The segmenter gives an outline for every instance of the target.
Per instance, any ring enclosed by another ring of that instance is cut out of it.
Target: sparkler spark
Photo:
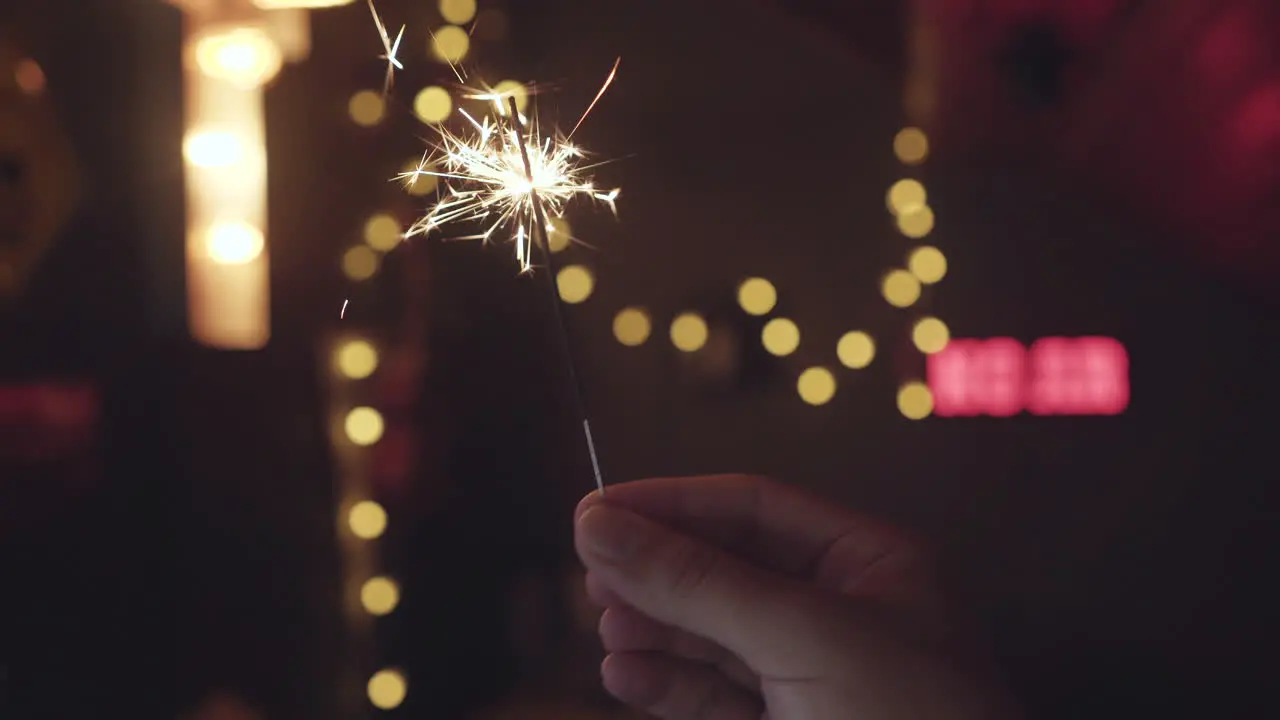
[[[475,239],[488,243],[504,232],[509,235],[521,273],[533,270],[533,247],[541,244],[553,229],[547,219],[563,217],[570,201],[584,198],[607,206],[615,213],[619,189],[603,191],[595,187],[587,173],[599,164],[586,164],[586,154],[561,133],[541,134],[536,124],[519,112],[514,102],[517,91],[498,92],[486,87],[466,96],[492,102],[495,111],[479,120],[462,108],[458,112],[469,122],[466,133],[457,133],[441,125],[434,128],[439,139],[417,167],[396,177],[410,183],[423,174],[438,177],[443,185],[438,202],[404,234],[406,238],[429,233],[455,223],[480,222],[481,232],[452,239]],[[575,127],[579,126],[615,77],[618,61],[594,100]]]
[[[378,57],[387,61],[387,67],[383,92],[384,98],[390,91],[394,78],[394,71],[398,69],[403,70],[403,66],[397,57],[398,50],[405,31],[406,26],[402,25],[393,42],[382,20],[378,14],[372,0],[368,0],[368,5],[384,48],[384,54]]]

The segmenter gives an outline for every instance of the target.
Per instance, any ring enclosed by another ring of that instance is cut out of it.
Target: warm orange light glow
[[[385,117],[386,104],[381,94],[372,90],[361,90],[352,95],[348,104],[348,112],[353,121],[362,126],[369,127],[376,125]]]
[[[262,85],[278,72],[282,60],[278,46],[260,27],[202,26],[199,15],[189,18],[186,48],[186,130],[183,145],[186,172],[188,321],[192,337],[199,343],[222,349],[258,349],[270,338],[269,269],[267,238],[264,230],[267,218],[265,124]]]
[[[385,427],[383,417],[375,409],[368,407],[359,407],[350,411],[344,420],[344,429],[349,440],[354,444],[362,446],[369,446],[375,444],[381,439]]]
[[[675,318],[670,329],[670,335],[673,345],[682,352],[694,352],[702,348],[707,342],[709,331],[705,320],[699,315],[695,313],[684,313]]]
[[[386,669],[379,672],[372,676],[367,685],[367,691],[371,704],[381,710],[391,710],[402,704],[407,694],[407,681],[403,674],[396,670]]]
[[[804,402],[811,405],[818,406],[826,404],[833,398],[837,388],[837,384],[834,376],[827,368],[815,367],[806,370],[801,374],[797,382],[797,391]]]
[[[198,36],[195,43],[195,59],[201,70],[211,77],[223,80],[243,90],[259,87],[273,79],[282,67],[283,59],[280,49],[266,32],[257,27],[238,27],[223,31],[210,31]]]
[[[431,49],[433,58],[439,61],[456,64],[463,60],[469,51],[470,43],[470,37],[464,28],[452,25],[446,25],[434,31],[432,36]]]
[[[342,345],[335,354],[335,364],[339,372],[344,376],[350,379],[357,380],[368,378],[376,370],[379,360],[378,353],[372,344],[364,340],[352,340]]]
[[[625,308],[616,315],[613,325],[613,331],[616,338],[621,344],[630,347],[636,347],[647,341],[651,332],[651,322],[649,316],[644,310],[637,308]]]
[[[594,277],[588,268],[578,265],[572,265],[564,268],[559,272],[556,278],[559,295],[564,302],[571,304],[580,304],[590,297],[594,289]]]
[[[896,215],[910,212],[924,206],[927,201],[927,194],[925,188],[920,182],[913,179],[903,179],[898,181],[889,189],[886,201],[890,211]]]
[[[400,597],[399,587],[392,579],[384,577],[374,577],[365,582],[360,591],[361,602],[366,611],[375,616],[385,616],[392,612],[398,605]]]
[[[780,357],[789,355],[795,352],[800,343],[800,332],[798,327],[792,320],[785,318],[775,318],[767,323],[762,332],[762,342],[765,348],[769,353]]]
[[[259,257],[266,245],[262,232],[249,224],[240,222],[227,222],[214,224],[208,231],[206,240],[208,256],[216,263],[227,265],[240,265],[248,263]]]
[[[914,127],[908,127],[901,130],[895,137],[893,144],[895,154],[902,163],[909,165],[918,165],[926,159],[929,151],[929,145],[927,136],[921,129]]]
[[[777,292],[773,284],[762,278],[749,278],[740,284],[738,291],[738,302],[743,311],[754,316],[763,316],[773,310],[777,302]]]
[[[384,508],[375,501],[361,501],[353,506],[349,512],[348,517],[349,528],[356,537],[366,540],[376,539],[384,533],[387,526],[388,519]]]

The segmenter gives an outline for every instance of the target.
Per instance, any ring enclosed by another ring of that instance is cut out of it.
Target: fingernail
[[[580,536],[586,548],[605,559],[622,560],[632,555],[643,541],[646,529],[639,517],[627,511],[602,505],[597,505],[588,508],[579,519],[578,525]]]

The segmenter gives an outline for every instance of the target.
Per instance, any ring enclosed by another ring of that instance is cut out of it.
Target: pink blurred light
[[[934,397],[935,414],[941,417],[989,416],[1008,417],[1025,411],[1035,415],[1117,415],[1127,408],[1130,399],[1128,355],[1122,344],[1112,338],[1098,337],[1067,338],[1054,337],[1039,340],[1028,349],[1012,338],[973,339],[953,339],[944,351],[927,357],[927,380]]]

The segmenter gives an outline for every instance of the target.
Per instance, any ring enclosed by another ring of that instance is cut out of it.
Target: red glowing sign
[[[928,383],[934,398],[935,414],[942,417],[987,416],[1006,417],[1025,411],[1035,415],[1117,415],[1128,406],[1130,396],[1128,355],[1122,344],[1110,337],[1083,337],[1079,338],[1044,338],[1033,343],[1029,349],[1012,338],[974,339],[952,339],[942,352],[929,356],[927,370]]]

